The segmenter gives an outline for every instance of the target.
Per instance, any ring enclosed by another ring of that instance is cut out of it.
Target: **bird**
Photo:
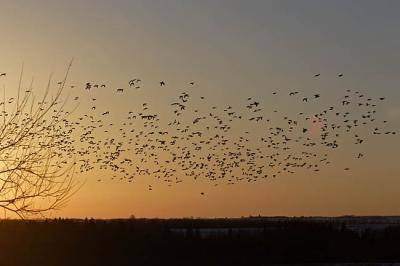
[[[164,81],[160,81],[160,86],[165,86],[165,82]]]
[[[233,185],[245,182],[258,182],[266,178],[277,178],[284,175],[296,174],[299,169],[315,172],[322,172],[325,166],[335,164],[330,159],[332,154],[340,147],[344,146],[347,137],[359,146],[368,144],[371,137],[391,137],[397,133],[384,127],[391,125],[387,119],[378,121],[379,107],[380,102],[368,97],[366,93],[347,90],[327,106],[313,105],[311,99],[324,96],[322,92],[318,92],[293,103],[289,96],[306,93],[299,90],[294,92],[282,94],[280,101],[289,100],[294,112],[289,112],[283,108],[284,104],[278,108],[273,103],[268,105],[254,97],[244,97],[235,105],[231,105],[227,99],[214,105],[203,100],[211,95],[204,94],[198,97],[204,101],[191,101],[193,96],[191,92],[173,92],[154,108],[152,101],[144,102],[137,98],[121,116],[106,105],[88,105],[88,111],[77,117],[70,116],[64,111],[51,110],[51,114],[63,124],[60,129],[44,128],[43,135],[57,133],[52,148],[60,158],[72,160],[78,158],[75,167],[81,173],[102,170],[111,172],[110,179],[114,182],[125,182],[134,183],[135,177],[153,177],[171,187],[189,179],[204,179],[216,185],[223,183]],[[86,97],[76,94],[74,100],[79,100],[84,104],[102,100],[96,96]],[[360,159],[365,153],[351,153],[354,160]],[[11,98],[3,100],[0,105],[5,105],[15,100]],[[116,94],[112,91],[103,91],[111,99]],[[39,108],[45,108],[48,101],[38,102]],[[85,87],[90,88],[103,83],[94,84],[88,82]],[[165,104],[166,108],[160,113],[159,104]],[[138,79],[132,79],[134,89],[138,84]],[[308,102],[306,112],[301,102]],[[121,87],[117,92],[124,92]],[[206,195],[201,190],[200,195]]]
[[[136,79],[137,78],[133,79],[128,82],[129,86],[134,86],[135,84]]]
[[[88,90],[90,90],[92,86],[90,82],[87,82],[86,85],[85,89]]]

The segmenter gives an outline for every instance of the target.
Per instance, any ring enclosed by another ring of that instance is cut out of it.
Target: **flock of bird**
[[[271,178],[307,170],[317,172],[332,163],[330,155],[343,145],[353,145],[360,148],[354,154],[354,159],[362,159],[365,155],[362,148],[371,136],[386,135],[396,135],[395,131],[386,129],[386,120],[377,120],[378,105],[386,98],[373,98],[354,90],[345,90],[338,102],[314,112],[301,111],[289,116],[286,111],[277,109],[269,110],[255,97],[246,97],[240,106],[227,105],[209,106],[206,95],[194,97],[190,91],[198,89],[194,82],[188,82],[186,91],[177,95],[174,101],[166,103],[171,113],[156,112],[149,102],[141,103],[136,110],[131,109],[121,118],[113,117],[113,110],[96,105],[96,89],[108,88],[105,84],[88,82],[82,89],[85,93],[89,93],[90,102],[82,105],[87,110],[81,110],[73,117],[68,111],[60,109],[52,118],[61,125],[57,129],[57,141],[53,142],[57,149],[55,156],[64,164],[74,161],[76,173],[101,170],[106,171],[112,180],[126,181],[130,183],[141,177],[149,178],[148,190],[153,190],[152,182],[163,181],[170,186],[180,183],[187,179],[206,179],[215,185],[226,184],[232,185],[242,182],[255,182],[262,179]],[[286,97],[298,103],[303,110],[307,109],[305,105],[315,104],[320,107],[319,101],[324,97],[321,92],[308,95],[299,91],[272,91],[270,97]],[[125,93],[130,89],[143,89],[142,79],[134,78],[127,82],[127,87],[110,90],[110,93]],[[161,80],[158,86],[167,88],[167,82]],[[72,99],[79,103],[80,97],[76,96]],[[99,183],[105,178],[98,178]],[[346,166],[345,171],[351,170]],[[343,74],[337,76],[342,79]],[[316,73],[315,78],[321,75]]]

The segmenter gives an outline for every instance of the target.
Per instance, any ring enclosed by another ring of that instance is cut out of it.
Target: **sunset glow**
[[[38,99],[44,92],[50,78],[52,96],[64,84],[63,99],[67,99],[65,111],[70,110],[74,128],[69,136],[82,154],[75,153],[76,162],[87,158],[93,168],[86,172],[76,168],[74,193],[62,208],[50,212],[49,217],[104,218],[152,217],[199,217],[288,216],[400,215],[400,167],[398,163],[400,156],[400,126],[399,53],[400,35],[398,30],[400,1],[228,1],[117,1],[95,0],[73,1],[18,1],[6,1],[1,7],[0,73],[7,72],[0,79],[1,94],[5,91],[5,101],[16,96],[22,68],[22,92],[31,88]],[[92,162],[104,160],[116,146],[124,151],[118,159],[118,171],[98,167]],[[72,66],[66,82],[62,83],[71,59]],[[202,163],[207,163],[213,174],[200,169]],[[320,139],[328,123],[330,136]],[[250,164],[239,161],[247,153]],[[136,175],[130,179],[128,173],[121,173],[121,168]],[[81,138],[86,131],[93,139]],[[174,161],[172,154],[184,157]],[[98,86],[87,89],[87,83]],[[6,212],[4,217],[17,217]]]

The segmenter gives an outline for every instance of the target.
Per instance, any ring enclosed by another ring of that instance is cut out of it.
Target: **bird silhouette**
[[[135,96],[135,100],[121,116],[108,105],[103,104],[102,93],[106,94],[107,99],[118,98],[114,90],[92,90],[89,97],[78,91],[70,90],[81,111],[78,117],[71,116],[65,111],[52,110],[55,119],[60,123],[58,128],[45,128],[46,133],[57,132],[57,140],[54,145],[61,162],[73,161],[76,155],[75,169],[79,174],[99,170],[109,172],[112,182],[128,182],[134,184],[137,178],[154,178],[160,182],[164,182],[169,186],[176,186],[187,180],[205,180],[216,185],[220,184],[233,185],[245,182],[250,183],[266,179],[295,174],[299,171],[310,171],[315,174],[321,173],[327,165],[335,165],[330,156],[340,148],[348,145],[346,139],[351,139],[351,157],[355,160],[367,157],[362,149],[372,137],[390,137],[397,134],[390,127],[388,119],[381,120],[379,116],[380,105],[386,97],[373,98],[362,92],[346,89],[336,100],[332,98],[327,106],[322,102],[310,100],[324,96],[322,91],[317,91],[313,94],[298,90],[279,94],[279,101],[289,101],[294,112],[290,112],[284,108],[285,105],[268,104],[253,95],[244,97],[235,106],[225,99],[217,104],[210,104],[215,95],[203,94],[199,96],[192,91],[173,92],[161,103],[157,101],[141,101],[140,96]],[[101,87],[104,81],[86,83],[85,89]],[[133,88],[138,87],[139,78],[128,81],[129,86]],[[0,106],[15,102],[14,98],[3,99]],[[129,97],[134,91],[128,89],[122,96]],[[46,108],[46,103],[38,103],[39,108]],[[116,93],[124,92],[124,88],[117,88]],[[184,82],[182,86],[195,82]],[[154,190],[149,184],[148,190]],[[162,80],[161,87],[166,84]],[[347,166],[345,170],[351,172]]]

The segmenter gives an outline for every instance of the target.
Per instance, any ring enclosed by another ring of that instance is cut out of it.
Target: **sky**
[[[389,120],[392,130],[400,130],[399,52],[400,1],[344,1],[308,1],[252,1],[221,0],[217,1],[171,0],[165,1],[107,0],[3,0],[0,12],[1,35],[0,48],[0,72],[7,72],[7,79],[0,80],[0,86],[5,87],[8,94],[14,94],[22,63],[24,67],[24,86],[34,78],[34,86],[43,87],[52,73],[55,80],[61,79],[69,62],[73,58],[73,66],[68,81],[77,87],[69,93],[98,98],[99,104],[121,113],[143,102],[150,102],[158,112],[163,112],[165,104],[187,88],[187,82],[196,81],[196,86],[189,91],[195,95],[210,95],[210,104],[238,104],[248,97],[256,97],[267,106],[276,105],[288,112],[298,111],[293,103],[285,98],[272,99],[271,91],[287,93],[293,89],[326,95],[325,103],[342,96],[345,89],[359,90],[372,97],[386,97],[387,101],[380,108],[381,118]],[[351,173],[344,173],[342,168],[348,165],[350,146],[332,157],[336,165],[315,173],[303,172],[248,184],[215,187],[204,181],[187,180],[178,186],[169,187],[155,182],[153,191],[149,192],[145,180],[130,184],[108,180],[96,182],[102,172],[92,172],[78,177],[82,185],[64,208],[50,215],[68,217],[124,218],[133,215],[137,217],[238,217],[252,215],[269,215],[305,216],[318,215],[333,216],[350,214],[361,215],[400,215],[399,201],[400,168],[398,164],[400,140],[397,135],[390,138],[372,138],[363,148],[368,156],[361,161],[351,162]],[[109,91],[97,91],[88,96],[81,85],[87,82],[104,82],[110,87],[117,88],[125,86],[132,77],[140,77],[146,84],[145,89],[122,96],[109,97]],[[157,83],[164,79],[168,86],[161,89]],[[345,74],[341,80],[337,78],[339,73]],[[318,79],[313,78],[316,73],[322,74]]]

